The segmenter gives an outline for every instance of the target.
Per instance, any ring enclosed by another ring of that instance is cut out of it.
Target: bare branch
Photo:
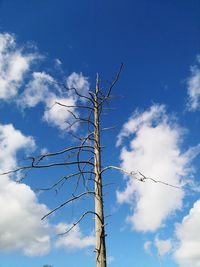
[[[142,179],[145,183],[145,180],[150,180],[154,182],[155,183],[160,183],[164,185],[172,187],[177,189],[181,189],[182,191],[182,187],[180,186],[176,186],[163,181],[154,179],[155,178],[147,177],[140,172],[138,170],[138,172],[142,177]]]
[[[102,100],[98,103],[101,108],[100,111],[100,112],[99,116],[101,113],[102,106],[104,102],[111,98],[111,96],[110,95],[113,88],[119,79],[121,72],[123,68],[123,63],[121,63],[120,67],[114,79],[111,83],[108,89],[108,91],[106,95],[104,96],[103,94],[101,98]]]
[[[80,146],[75,146],[64,149],[56,152],[48,153],[47,153],[33,157],[28,157],[25,159],[31,159],[36,158],[34,159],[38,158],[42,160],[42,159],[46,157],[50,157],[60,155],[65,153],[68,152],[82,148],[86,148],[87,150],[87,148],[94,149],[93,146],[89,145],[78,145]]]
[[[155,183],[158,183],[168,186],[178,189],[182,190],[182,187],[180,186],[173,185],[163,181],[154,179],[155,178],[147,177],[140,172],[139,171],[135,172],[129,172],[125,170],[122,168],[115,166],[109,166],[102,169],[101,173],[102,173],[110,169],[115,169],[120,171],[128,175],[133,177],[135,179],[141,182],[146,182],[144,181],[149,180]],[[139,173],[140,177],[135,176],[138,175]]]
[[[121,63],[120,67],[115,78],[112,82],[108,90],[107,96],[105,97],[108,98],[109,97],[113,88],[117,82],[120,76],[121,72],[123,68],[123,63]]]
[[[99,217],[99,216],[96,212],[92,211],[88,211],[83,214],[81,216],[77,221],[73,223],[73,225],[65,232],[58,235],[63,235],[67,234],[77,225],[81,222],[86,215],[91,214],[95,215],[95,216]]]
[[[84,174],[85,173],[84,170],[86,168],[87,164],[86,164],[81,168],[80,164],[77,164],[80,174],[78,178],[76,186],[74,192],[75,193],[78,187],[80,180],[81,175],[83,179],[83,185],[86,189],[87,191],[88,189],[86,184],[86,180]],[[95,157],[91,157],[89,160],[89,161],[93,159]],[[90,173],[92,173],[91,171]],[[94,175],[94,172],[93,173]]]
[[[95,192],[91,191],[86,191],[88,192],[84,192],[78,195],[71,198],[64,202],[60,205],[55,208],[42,217],[41,220],[45,219],[47,217],[53,213],[69,203],[74,201],[86,195],[95,195]]]
[[[57,186],[63,181],[66,181],[71,178],[77,176],[81,174],[80,172],[76,172],[76,173],[71,174],[63,177],[55,183],[49,187],[47,188],[39,188],[36,190],[41,191],[47,191],[51,190]],[[94,174],[94,172],[90,171],[81,171],[84,172],[86,174]]]
[[[66,162],[54,163],[49,164],[45,165],[34,165],[34,158],[32,159],[33,161],[31,166],[26,166],[20,167],[16,169],[1,173],[0,174],[1,175],[5,175],[18,172],[21,170],[33,169],[34,167],[35,169],[46,168],[60,166],[76,165],[79,164],[87,164],[93,166],[95,165],[92,162],[88,161],[84,161],[84,160],[79,162],[77,161]]]
[[[55,104],[65,107],[70,108],[80,108],[93,110],[93,108],[88,106],[80,105],[69,105],[63,104],[59,102],[56,101]]]
[[[33,157],[32,165],[28,167],[37,168],[46,168],[58,166],[66,166],[71,165],[82,164],[86,164],[94,166],[95,165],[88,160],[76,161],[64,162],[52,163],[45,165],[34,165],[34,159]],[[25,166],[26,170],[28,166]]]
[[[78,96],[85,99],[90,101],[90,102],[94,103],[93,100],[94,99],[87,96],[80,94],[76,88],[67,88],[63,83],[63,87],[68,91],[73,90],[77,96]]]
[[[23,166],[25,167],[20,167],[13,170],[8,171],[1,173],[0,174],[1,176],[10,174],[20,172],[18,171],[25,170],[29,170],[33,168],[30,166]]]
[[[77,89],[72,87],[73,88],[69,88],[64,84],[66,83],[55,81],[50,82],[53,84],[55,84],[61,87],[67,91],[71,91],[73,90],[77,96],[79,96],[81,98],[88,100],[93,103],[93,99],[84,95],[80,94]]]

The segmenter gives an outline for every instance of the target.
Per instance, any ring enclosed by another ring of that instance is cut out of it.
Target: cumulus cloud
[[[34,107],[41,102],[48,102],[51,97],[52,99],[55,95],[49,91],[49,88],[54,81],[54,79],[48,74],[44,72],[33,72],[31,81],[27,84],[25,89],[21,96],[19,97],[18,102],[19,105],[24,108],[29,107]]]
[[[188,97],[188,101],[187,105],[189,110],[196,110],[200,108],[200,56],[197,56],[197,64],[191,67],[190,72],[191,70],[191,74],[187,81],[188,89],[187,87]]]
[[[42,216],[48,212],[48,210],[46,206],[38,203],[36,197],[34,193],[30,188],[30,187],[24,184],[18,184],[11,180],[7,177],[2,177],[0,180],[0,208],[1,212],[0,223],[0,251],[22,250],[24,254],[29,256],[46,254],[49,250],[50,246],[49,225],[45,222],[41,221]]]
[[[123,129],[122,130],[119,134],[117,138],[117,146],[120,146],[125,138],[130,136],[130,135],[135,133],[143,124],[150,125],[152,124],[152,121],[156,123],[162,116],[162,120],[165,121],[167,118],[165,112],[165,106],[163,105],[154,105],[150,107],[150,109],[141,113],[137,110],[136,110],[126,123],[123,125]]]
[[[51,98],[49,98],[46,102],[46,109],[43,116],[43,120],[50,124],[50,125],[55,126],[62,130],[65,130],[69,128],[69,126],[66,122],[73,123],[71,122],[75,119],[74,118],[70,112],[69,111],[69,110],[75,114],[77,115],[75,108],[71,107],[72,108],[68,108],[64,107],[67,106],[72,106],[76,105],[74,98],[70,97],[66,98],[59,98],[55,96]],[[77,125],[74,125],[74,127],[71,127],[70,130],[75,130]],[[61,103],[61,105],[55,103]],[[66,105],[64,106],[61,106],[63,105]]]
[[[199,229],[200,221],[200,200],[199,200],[195,202],[188,215],[183,218],[182,222],[176,225],[176,234],[178,241],[178,246],[175,251],[174,256],[180,267],[199,267],[200,265],[200,233]]]
[[[0,183],[0,208],[1,212],[0,221],[0,251],[22,250],[24,254],[31,256],[44,254],[48,252],[50,248],[50,243],[49,226],[47,222],[41,221],[41,217],[48,212],[48,208],[44,205],[38,203],[36,196],[29,186],[15,182],[7,175],[1,176]],[[16,154],[22,149],[27,149],[34,148],[34,141],[31,137],[23,135],[20,131],[15,129],[12,124],[4,125],[0,125],[0,173],[12,169],[16,168],[17,163],[16,160]]]
[[[52,126],[57,127],[61,130],[65,130],[69,128],[69,124],[65,123],[67,122],[71,123],[74,119],[73,115],[68,111],[70,111],[77,115],[77,112],[73,106],[74,106],[76,106],[78,101],[82,101],[84,99],[78,99],[73,90],[68,92],[63,93],[60,89],[55,80],[48,74],[44,72],[34,72],[31,81],[27,85],[24,91],[18,100],[18,104],[23,108],[30,108],[34,107],[40,103],[43,103],[45,108],[43,116],[43,121],[45,121]],[[89,84],[86,78],[81,74],[73,73],[66,79],[67,87],[72,88],[76,88],[80,94],[86,95],[89,88]],[[75,126],[69,129],[74,131],[77,127],[77,123]],[[63,105],[55,104],[59,103]],[[72,106],[67,108],[66,106]]]
[[[174,123],[167,114],[164,105],[153,105],[151,108],[143,113],[135,112],[124,125],[118,137],[118,144],[122,145],[120,157],[121,161],[121,167],[130,172],[138,170],[145,175],[168,183],[177,186],[181,187],[184,182],[186,177],[192,172],[191,161],[200,151],[200,145],[183,153],[181,149],[181,144],[183,137],[184,130]],[[127,219],[132,225],[135,230],[142,231],[154,231],[163,226],[164,221],[177,210],[181,208],[184,195],[184,190],[173,188],[151,182],[140,183],[130,176],[125,178],[126,184],[124,191],[117,191],[117,199],[119,203],[129,203],[132,213]],[[123,142],[127,140],[129,147]]]
[[[78,99],[74,93],[74,90],[70,90],[69,92],[64,94],[59,88],[54,79],[48,74],[44,72],[35,72],[32,74],[32,78],[25,86],[25,76],[29,73],[31,65],[39,56],[35,53],[27,53],[22,47],[18,47],[14,35],[7,33],[0,34],[0,99],[8,100],[14,98],[19,106],[23,108],[32,108],[40,103],[44,103],[45,109],[43,119],[52,126],[57,127],[62,130],[66,130],[67,127],[66,120],[70,120],[70,115],[66,108],[56,105],[52,108],[56,101],[62,101],[62,104],[69,105],[75,105],[79,101],[83,101],[86,99],[82,98]],[[87,95],[89,88],[88,78],[78,73],[74,72],[66,78],[66,87],[71,88],[76,88],[79,93],[83,95]],[[22,94],[19,96],[19,89],[23,86],[25,87]],[[60,66],[62,62],[56,58],[55,63]],[[68,109],[74,111],[73,107]],[[75,130],[76,126],[72,129]]]
[[[3,33],[5,34],[0,34],[0,89],[0,99],[8,100],[16,96],[20,87],[23,83],[25,74],[29,71],[31,64],[37,57],[37,55],[32,53],[25,53],[22,48],[18,47],[16,43],[14,35],[7,33]]]
[[[17,163],[16,160],[16,153],[21,149],[26,149],[24,148],[33,149],[35,145],[34,140],[33,138],[29,136],[27,137],[22,134],[19,130],[16,130],[12,124],[8,124],[4,125],[0,124],[0,152],[1,150],[0,159],[0,167],[1,173],[8,170],[13,169],[15,168]]]
[[[80,229],[79,225],[77,225],[66,235],[60,236],[56,242],[56,247],[63,247],[68,250],[77,250],[86,248],[91,246],[95,246],[95,236],[92,234],[85,236],[83,234]],[[72,224],[59,223],[56,227],[56,230],[58,234],[61,234],[65,232],[70,228],[72,227]]]

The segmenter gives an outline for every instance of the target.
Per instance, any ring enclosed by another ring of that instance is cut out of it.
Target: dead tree
[[[95,249],[96,255],[96,267],[107,267],[106,256],[105,225],[104,206],[103,183],[103,175],[107,170],[114,169],[122,172],[133,177],[140,182],[144,182],[147,180],[157,183],[161,183],[168,186],[177,187],[153,178],[147,177],[139,172],[129,172],[116,166],[102,166],[101,159],[102,150],[101,141],[101,132],[110,128],[102,128],[101,121],[101,116],[103,111],[112,109],[108,105],[109,101],[114,97],[111,94],[113,89],[119,78],[123,65],[121,65],[115,77],[108,87],[108,88],[105,94],[100,86],[99,76],[97,74],[95,90],[91,91],[84,95],[76,88],[67,88],[64,83],[55,83],[67,93],[74,94],[79,100],[76,105],[66,105],[60,102],[57,102],[53,105],[59,105],[67,109],[73,120],[66,122],[66,132],[71,134],[76,141],[77,139],[77,144],[73,146],[51,153],[47,153],[37,156],[32,156],[27,158],[30,162],[25,166],[0,174],[2,175],[20,171],[29,171],[32,169],[38,169],[54,167],[72,167],[73,171],[71,173],[69,168],[68,170],[68,174],[62,177],[49,187],[39,189],[42,190],[58,190],[63,184],[72,179],[75,179],[75,185],[71,196],[65,201],[53,209],[41,219],[44,219],[68,204],[85,197],[90,196],[94,198],[94,209],[83,212],[78,220],[74,222],[70,228],[66,230],[65,234],[72,230],[78,224],[88,215],[94,215],[95,219],[95,225],[96,245]],[[84,128],[83,132],[84,136],[78,136],[74,130],[77,125]],[[78,193],[77,192],[81,186],[82,191]],[[46,163],[45,159],[48,159],[48,164]],[[82,112],[77,113],[77,109]]]
[[[123,65],[121,64],[116,76],[109,85],[105,94],[100,86],[99,76],[97,74],[95,89],[84,94],[83,94],[76,88],[69,88],[63,83],[56,82],[56,86],[59,86],[66,94],[75,96],[77,98],[76,105],[67,105],[58,101],[53,105],[59,105],[67,109],[71,117],[70,121],[66,121],[66,132],[71,134],[72,138],[77,141],[76,145],[51,153],[47,153],[37,156],[32,156],[25,159],[29,161],[25,166],[3,173],[7,174],[20,171],[28,172],[32,169],[38,169],[54,167],[72,167],[73,171],[62,177],[48,188],[42,188],[39,190],[49,190],[53,189],[57,190],[66,182],[73,178],[76,182],[71,196],[64,202],[53,209],[47,214],[44,215],[43,219],[70,203],[88,196],[94,197],[94,209],[83,212],[78,220],[73,223],[71,227],[61,234],[66,234],[70,231],[88,215],[93,215],[95,218],[95,226],[96,244],[95,248],[96,258],[96,267],[107,267],[106,256],[105,227],[104,206],[103,183],[102,178],[103,172],[113,167],[111,166],[102,168],[101,157],[102,152],[101,139],[101,132],[109,128],[102,128],[101,123],[101,116],[104,111],[112,109],[108,105],[110,99],[112,99],[112,90],[119,78]],[[85,129],[82,131],[83,136],[77,135],[77,131],[75,129]],[[83,188],[81,192],[77,193],[80,187]],[[48,159],[48,164],[46,163],[45,159]]]
[[[83,213],[79,219],[73,224],[71,228],[67,230],[65,234],[78,224],[87,215],[92,213],[95,217],[95,225],[96,245],[95,249],[96,255],[96,267],[107,267],[106,258],[105,225],[104,219],[104,209],[102,172],[101,155],[102,151],[101,142],[101,134],[102,130],[100,122],[103,109],[109,109],[107,106],[108,101],[112,98],[111,93],[112,89],[118,80],[123,65],[122,64],[115,78],[110,85],[105,95],[100,87],[99,77],[97,74],[95,90],[93,91],[89,91],[87,95],[83,95],[75,88],[68,88],[63,84],[58,84],[61,86],[67,91],[72,91],[79,99],[85,101],[79,101],[79,103],[83,103],[75,106],[68,106],[59,102],[54,103],[67,108],[74,120],[71,122],[67,122],[68,126],[67,131],[71,130],[71,135],[79,141],[79,145],[72,147],[53,153],[49,153],[36,157],[31,157],[32,163],[32,168],[43,168],[55,166],[61,166],[76,165],[78,171],[62,178],[50,188],[54,188],[59,184],[64,181],[73,177],[77,177],[75,192],[80,184],[80,180],[82,180],[84,187],[84,191],[77,195],[76,196],[74,192],[72,197],[51,211],[42,218],[45,218],[57,210],[71,202],[90,194],[94,199],[94,210]],[[62,154],[71,153],[69,152],[74,152],[69,158],[76,156],[76,161],[70,161],[68,160],[63,162],[53,163],[46,165],[40,164],[44,158],[54,157]],[[87,126],[86,136],[77,136],[73,131],[74,124],[82,124]],[[86,110],[88,115],[84,117],[71,110],[71,108],[77,108],[80,110]],[[92,189],[89,189],[88,181],[92,181]],[[89,156],[87,159],[83,159],[83,154]],[[85,176],[89,174],[89,178]]]

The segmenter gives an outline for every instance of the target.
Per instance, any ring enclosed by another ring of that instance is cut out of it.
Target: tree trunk
[[[96,240],[96,267],[106,267],[106,250],[105,239],[104,218],[104,213],[102,189],[101,165],[101,155],[100,138],[99,111],[99,101],[98,97],[99,89],[99,81],[98,76],[97,74],[96,87],[95,95],[94,114],[94,149],[95,157],[94,161],[95,165],[94,169],[95,175],[95,210],[96,216],[95,220]]]

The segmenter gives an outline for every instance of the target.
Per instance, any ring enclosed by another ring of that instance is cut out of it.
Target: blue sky
[[[118,127],[102,136],[102,142],[106,147],[103,152],[103,165],[110,164],[121,167],[128,171],[140,171],[147,176],[180,187],[177,189],[149,181],[141,183],[132,178],[116,171],[111,171],[104,176],[104,180],[112,185],[105,188],[105,203],[107,242],[107,252],[110,266],[151,267],[161,266],[176,267],[200,267],[200,237],[199,233],[200,213],[199,186],[200,140],[199,136],[200,84],[200,2],[196,0],[186,1],[104,1],[80,1],[48,0],[22,1],[0,0],[0,160],[0,169],[1,173],[23,164],[23,156],[58,150],[74,144],[74,140],[66,133],[65,120],[70,118],[66,110],[57,107],[51,108],[55,101],[66,103],[79,103],[73,95],[64,95],[52,81],[58,80],[85,92],[95,86],[96,72],[100,74],[102,87],[106,88],[123,61],[124,69],[113,93],[122,97],[114,99],[111,106],[117,108],[103,117],[102,123],[105,127],[113,125]],[[73,182],[63,186],[59,191],[38,192],[38,188],[49,186],[66,173],[65,167],[48,170],[32,170],[19,185],[12,181],[20,177],[13,175],[0,176],[0,267],[38,267],[47,263],[57,267],[94,266],[94,222],[91,217],[86,218],[73,232],[63,237],[56,235],[76,220],[81,213],[94,204],[90,198],[66,207],[44,221],[40,220],[43,215],[70,197],[73,186]],[[80,133],[80,126],[74,132]]]

